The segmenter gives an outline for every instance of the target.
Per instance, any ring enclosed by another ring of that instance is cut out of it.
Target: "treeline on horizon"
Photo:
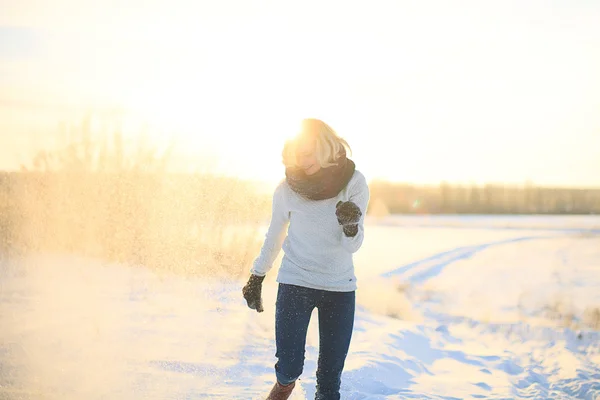
[[[438,185],[423,185],[382,181],[373,181],[369,184],[371,192],[370,213],[379,215],[390,214],[555,214],[559,215],[590,214],[600,213],[600,188],[569,188],[537,186],[531,183],[520,185],[496,184],[474,185],[459,185],[442,182]]]

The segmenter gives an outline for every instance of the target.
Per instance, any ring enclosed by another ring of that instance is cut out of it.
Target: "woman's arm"
[[[255,260],[251,269],[251,273],[258,276],[265,276],[271,268],[280,251],[287,232],[287,228],[289,221],[289,215],[284,196],[285,185],[282,182],[274,191],[272,203],[272,214],[270,224],[262,247],[259,255]]]
[[[364,221],[370,197],[369,187],[364,176],[361,174],[359,179],[349,188],[349,194],[350,192],[349,200],[357,205],[362,214],[357,225],[357,233],[353,236],[348,236],[344,233],[342,233],[342,246],[351,253],[354,253],[359,250],[363,242],[364,236]]]

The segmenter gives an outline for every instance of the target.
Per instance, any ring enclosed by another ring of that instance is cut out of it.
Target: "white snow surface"
[[[364,246],[355,256],[359,288],[355,329],[342,380],[342,399],[599,399],[600,391],[600,217],[506,217],[394,216],[367,220]],[[276,265],[263,285],[265,312],[260,314],[248,309],[241,295],[242,281],[202,277],[188,278],[158,274],[143,267],[109,264],[68,255],[42,255],[0,262],[0,399],[264,399],[275,379],[274,310]],[[318,355],[318,322],[314,315],[308,332],[305,368],[292,399],[314,399],[316,362]]]

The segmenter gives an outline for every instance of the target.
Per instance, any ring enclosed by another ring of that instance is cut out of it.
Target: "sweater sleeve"
[[[342,233],[342,245],[348,252],[353,253],[357,252],[360,248],[363,242],[364,236],[364,221],[370,197],[369,187],[364,176],[360,174],[360,177],[350,189],[349,192],[349,201],[353,202],[358,206],[362,213],[361,217],[358,224],[358,233],[353,237],[348,237]]]
[[[289,214],[286,205],[284,194],[284,187],[281,183],[276,189],[273,195],[272,206],[272,214],[270,223],[260,253],[254,262],[250,272],[255,275],[261,276],[265,276],[272,267],[275,260],[280,252],[284,240],[287,233],[287,228],[289,221]]]

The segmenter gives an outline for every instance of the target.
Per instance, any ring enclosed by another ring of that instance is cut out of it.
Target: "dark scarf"
[[[346,157],[346,153],[343,148],[337,160],[337,164],[326,168],[322,168],[313,175],[308,175],[300,168],[295,168],[289,167],[285,169],[286,180],[291,189],[300,195],[310,200],[322,200],[332,198],[338,195],[346,186],[354,174],[355,168],[355,163]]]

